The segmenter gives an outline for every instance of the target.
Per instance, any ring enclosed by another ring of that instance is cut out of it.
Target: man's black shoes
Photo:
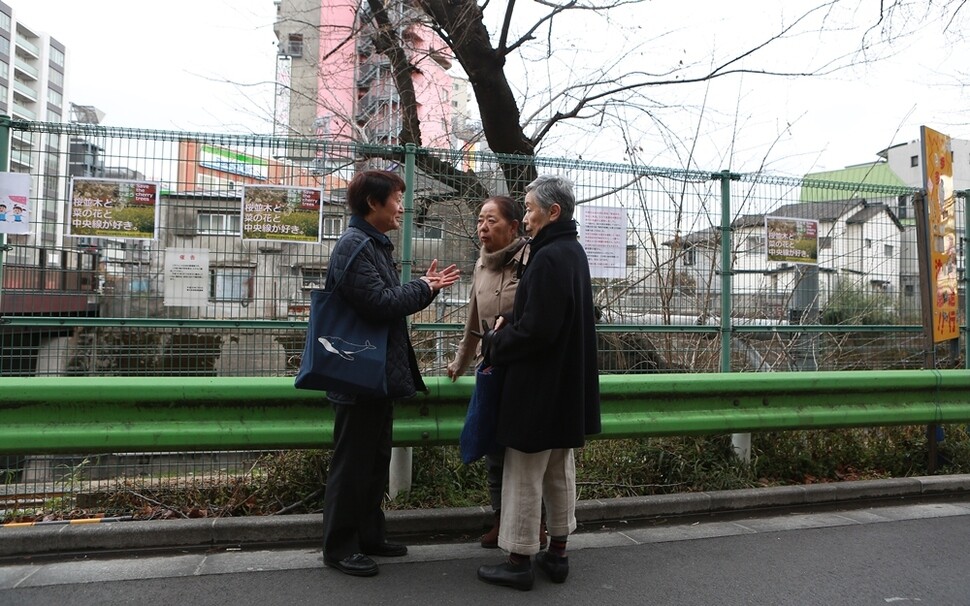
[[[378,565],[372,559],[361,553],[357,553],[339,560],[324,558],[324,561],[327,566],[349,575],[354,576],[368,577],[377,575],[379,571]]]
[[[555,583],[562,583],[566,580],[568,573],[568,557],[555,555],[546,551],[541,551],[535,555],[535,564]]]
[[[508,562],[505,562],[501,564],[492,566],[488,565],[481,566],[478,570],[478,577],[485,582],[492,584],[510,587],[523,591],[527,591],[532,589],[534,582],[534,573],[530,562],[520,565],[514,565]]]
[[[370,556],[393,557],[399,557],[404,556],[408,553],[407,545],[385,542],[377,545],[362,547],[363,553]]]

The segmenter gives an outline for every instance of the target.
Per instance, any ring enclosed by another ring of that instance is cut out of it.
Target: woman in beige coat
[[[480,256],[474,270],[468,316],[455,358],[447,367],[448,376],[454,381],[479,357],[479,345],[483,319],[492,328],[497,316],[511,312],[521,270],[528,258],[528,242],[521,234],[522,210],[510,197],[494,196],[485,200],[480,209],[477,226],[477,234],[482,244]],[[488,548],[497,548],[500,513],[504,451],[498,454],[486,456],[487,473],[490,503],[495,513],[494,527],[481,538],[481,546]],[[541,542],[546,543],[543,535]]]

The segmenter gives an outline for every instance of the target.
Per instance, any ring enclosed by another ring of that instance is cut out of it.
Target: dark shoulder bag
[[[388,394],[385,368],[387,353],[388,325],[384,323],[375,323],[362,318],[337,292],[338,286],[357,256],[370,241],[368,237],[353,251],[343,271],[335,277],[331,289],[312,290],[307,336],[299,371],[295,379],[295,388],[384,397]]]

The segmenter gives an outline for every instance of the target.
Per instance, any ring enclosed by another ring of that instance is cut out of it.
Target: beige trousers
[[[576,495],[574,449],[556,449],[532,453],[526,453],[506,447],[503,476],[501,517],[498,544],[504,550],[524,555],[538,554],[542,502],[546,507],[546,523],[549,536],[566,536],[576,529],[575,508]]]

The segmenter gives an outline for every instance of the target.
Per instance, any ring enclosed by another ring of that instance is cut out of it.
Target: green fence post
[[[721,342],[720,347],[720,372],[731,372],[732,328],[732,308],[731,295],[732,283],[731,220],[730,181],[739,179],[741,175],[725,170],[713,175],[713,179],[719,179],[721,186],[721,223],[720,227],[721,279],[721,291],[720,302],[721,306],[720,329]]]
[[[405,162],[405,175],[406,191],[404,197],[404,218],[401,228],[401,241],[402,245],[401,256],[402,267],[401,272],[402,283],[411,280],[413,245],[412,239],[414,215],[415,171],[415,159],[417,148],[413,143],[409,143],[404,146]]]
[[[415,157],[418,149],[413,143],[409,143],[404,146],[405,164],[405,179],[406,189],[404,197],[404,219],[402,224],[401,243],[401,279],[402,283],[410,281],[413,262],[413,243],[412,239],[414,215],[415,171]],[[389,476],[389,496],[392,500],[401,492],[409,492],[412,485],[412,473],[413,455],[411,447],[396,447],[392,449]]]
[[[733,272],[731,248],[732,241],[730,185],[731,181],[740,179],[740,175],[724,170],[711,176],[720,180],[721,187],[720,262],[721,281],[720,306],[720,373],[731,373],[732,329],[732,276]],[[750,461],[751,433],[734,433],[732,437],[732,446],[737,457],[746,463]]]

